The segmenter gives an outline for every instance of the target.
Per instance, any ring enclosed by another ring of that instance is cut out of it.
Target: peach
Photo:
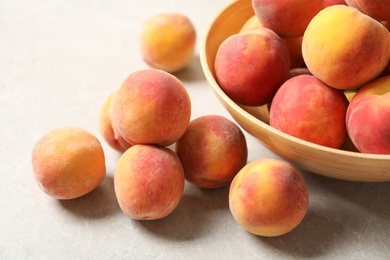
[[[202,188],[218,188],[228,186],[234,177],[247,162],[248,151],[245,137],[240,128],[234,123],[223,116],[215,115],[205,115],[197,118],[191,121],[186,131],[176,144],[176,151],[182,163],[187,181],[188,181]]]
[[[376,78],[385,69],[390,57],[390,47],[389,32],[382,24],[354,8],[343,5],[333,5],[324,9],[315,16],[308,26],[303,37],[302,48],[303,57],[306,65],[313,75],[328,85],[335,88],[345,90],[358,88],[367,82]]]
[[[348,120],[349,114],[360,101],[364,98],[371,95],[383,95],[389,92],[390,92],[390,75],[385,75],[387,76],[380,77],[366,84],[356,91],[352,98],[351,99],[348,108],[346,116],[346,120]]]
[[[305,216],[308,208],[309,200],[309,195],[305,181],[301,173],[289,163],[278,159],[262,158],[249,163],[236,175],[231,184],[229,192],[229,204],[230,210],[235,220],[246,230],[256,235],[270,237],[279,236],[288,233],[297,227],[301,222]]]
[[[132,145],[126,141],[118,132],[112,122],[111,118],[112,102],[116,92],[112,92],[107,98],[103,104],[99,112],[98,119],[98,124],[100,133],[103,138],[109,145],[111,147],[117,151],[122,153],[128,149]]]
[[[189,123],[191,114],[191,102],[187,91],[181,81],[173,75],[161,70],[151,69],[137,71],[130,74],[124,81],[118,90],[112,105],[112,121],[120,135],[130,144],[154,144],[160,146],[167,146],[173,144],[183,135]]]
[[[350,113],[347,123],[347,129],[352,142],[359,151],[364,153],[381,154],[390,154],[390,109],[390,92],[383,95],[371,95],[364,98],[358,103]]]
[[[350,6],[358,9],[358,10],[379,21],[388,20],[390,19],[390,0],[375,0],[377,1],[369,0],[345,0],[349,7]]]
[[[287,80],[279,89],[274,98],[271,104],[270,111],[270,125],[279,130],[301,139],[321,145],[333,148],[340,148],[346,139],[346,132],[345,117],[348,104],[348,101],[343,91],[332,88],[328,86],[313,76],[307,75],[300,75]]]
[[[324,8],[324,4],[323,0],[303,0],[299,1],[287,0],[252,0],[252,5],[256,15],[263,26],[272,30],[277,33],[281,37],[298,37],[303,36],[305,29],[311,20],[318,12]]]
[[[134,219],[141,220],[149,220],[160,219],[165,217],[172,213],[179,203],[183,194],[185,181],[183,168],[179,159],[173,151],[165,147],[161,148],[150,145],[134,145],[125,152],[118,160],[114,175],[114,187],[116,196],[120,207],[124,214]]]
[[[353,143],[358,150],[363,153],[386,154],[390,154],[390,124],[390,76],[384,76],[368,83],[358,90],[352,99],[348,107],[346,118],[346,124],[348,133]]]
[[[171,13],[160,13],[155,15],[146,21],[141,28],[140,43],[142,57],[151,67],[164,70],[171,73],[179,71],[188,65],[193,58],[196,40],[196,32],[194,27],[189,18],[182,14],[178,13]]]
[[[106,174],[105,157],[102,147],[98,139],[91,133],[83,129],[76,127],[63,127],[49,131],[40,138],[35,145],[32,152],[32,165],[35,179],[38,185],[45,193],[54,198],[61,199],[72,199],[80,197],[94,190],[103,180]]]
[[[272,31],[266,28],[262,28],[252,32],[232,35],[223,41],[217,52],[215,62],[215,73],[216,79],[221,88],[232,100],[243,105],[254,106],[260,106],[269,103],[277,90],[283,82],[287,79],[290,66],[289,54],[286,46],[281,38]]]

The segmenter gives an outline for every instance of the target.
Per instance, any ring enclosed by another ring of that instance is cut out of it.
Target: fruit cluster
[[[239,32],[225,39],[218,48],[214,64],[216,80],[223,91],[234,101],[244,106],[269,106],[269,122],[272,127],[296,137],[317,144],[336,149],[348,149],[356,152],[380,154],[390,154],[390,75],[389,71],[390,49],[390,34],[387,27],[390,20],[390,1],[350,0],[326,1],[320,0],[304,1],[282,0],[274,1],[252,0],[254,15],[248,19]],[[353,148],[345,147],[351,140]]]
[[[116,90],[108,96],[102,104],[98,118],[99,131],[103,139],[112,148],[121,153],[114,172],[114,187],[117,200],[122,211],[129,217],[139,220],[150,220],[163,218],[170,214],[178,205],[183,195],[185,181],[202,188],[218,188],[230,186],[229,205],[234,218],[247,230],[257,235],[276,236],[289,232],[299,224],[305,215],[308,207],[308,191],[301,173],[289,163],[274,159],[259,159],[247,164],[248,154],[246,139],[242,131],[235,123],[220,115],[205,115],[191,120],[191,100],[183,83],[170,72],[176,71],[186,66],[193,51],[194,39],[194,31],[188,19],[179,14],[165,13],[154,17],[146,23],[141,35],[141,46],[143,58],[153,68],[136,71],[130,74]],[[99,185],[105,177],[106,172],[104,151],[98,139],[86,130],[75,127],[65,127],[50,131],[41,137],[34,147],[32,154],[32,164],[36,181],[41,189],[48,195],[58,199],[74,199],[89,193]],[[274,41],[276,34],[265,34],[257,34],[283,49],[285,56],[289,55],[282,41]],[[280,84],[289,71],[289,58],[281,57],[285,74],[272,84]],[[183,43],[177,52],[178,42]],[[156,32],[164,33],[157,37]]]

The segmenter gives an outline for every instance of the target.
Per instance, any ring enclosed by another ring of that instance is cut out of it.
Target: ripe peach
[[[347,4],[352,7],[357,8],[358,10],[379,21],[388,20],[390,19],[390,1],[388,0],[372,1],[374,0],[346,0]]]
[[[274,98],[271,104],[270,111],[270,125],[275,128],[281,131],[304,140],[321,145],[334,148],[340,148],[346,139],[346,134],[345,117],[348,104],[348,100],[342,91],[330,87],[325,84],[313,76],[307,75],[300,75],[287,80],[279,89]]]
[[[390,100],[390,76],[384,76],[368,83],[358,90],[349,104],[346,116],[346,124],[348,133],[354,145],[360,152],[380,154],[390,154]]]
[[[377,77],[385,69],[390,57],[390,46],[389,33],[382,24],[354,8],[343,5],[334,5],[324,9],[315,16],[308,26],[303,37],[302,48],[302,52],[305,63],[312,74],[328,85],[335,88],[344,90],[357,88],[369,81]]]
[[[390,92],[383,95],[371,95],[364,98],[358,103],[350,113],[347,123],[347,127],[350,138],[358,150],[363,153],[384,154],[390,154],[390,99]]]
[[[117,91],[112,106],[112,121],[121,136],[128,142],[132,144],[154,144],[160,146],[167,146],[177,141],[184,133],[189,123],[191,114],[191,102],[187,91],[181,81],[171,74],[161,70],[153,69],[147,69],[134,72],[128,76]]]
[[[252,32],[232,35],[223,41],[217,52],[215,63],[215,76],[222,90],[233,100],[243,105],[254,106],[260,106],[269,103],[277,90],[283,82],[287,79],[289,71],[290,65],[289,53],[282,39],[272,31],[266,28],[262,28]]]
[[[252,233],[261,236],[273,237],[282,235],[291,231],[300,224],[307,212],[309,201],[309,196],[305,181],[300,172],[289,163],[281,160],[264,158],[255,160],[248,164],[236,175],[231,184],[229,194],[229,206],[234,218],[243,228]]]
[[[114,187],[116,196],[121,210],[128,216],[134,219],[141,220],[151,220],[163,218],[170,214],[177,206],[180,201],[183,194],[185,181],[183,169],[180,160],[174,152],[168,148],[161,148],[150,145],[134,145],[125,152],[118,160],[114,175]]]
[[[246,163],[248,154],[245,136],[237,125],[223,116],[213,115],[205,115],[191,121],[186,131],[176,144],[176,151],[183,165],[186,180],[202,188],[219,188],[229,185],[233,178]]]
[[[43,191],[50,196],[59,199],[72,199],[83,196],[96,188],[104,179],[106,172],[104,152],[100,143],[96,137],[87,131],[76,127],[64,127],[52,130],[43,135],[34,146],[32,153],[32,165],[36,182]]]
[[[348,118],[350,113],[359,102],[364,98],[371,95],[383,95],[389,92],[390,92],[390,75],[385,75],[387,76],[380,77],[366,84],[356,91],[356,92],[351,100],[347,110],[346,119],[348,122]]]
[[[164,70],[171,73],[181,70],[189,64],[193,57],[194,53],[196,38],[196,31],[189,18],[182,14],[176,13],[160,13],[145,21],[142,27],[140,39],[141,53],[143,58],[151,67]]]
[[[324,4],[323,0],[303,0],[299,1],[287,0],[252,0],[252,6],[260,22],[263,26],[272,30],[277,33],[281,37],[298,37],[303,36],[305,30],[310,21],[318,12],[324,8]]]
[[[112,102],[116,93],[114,92],[109,95],[103,104],[99,112],[98,119],[98,124],[100,133],[105,141],[114,149],[122,153],[128,149],[132,145],[126,141],[118,132],[113,125],[111,118]]]

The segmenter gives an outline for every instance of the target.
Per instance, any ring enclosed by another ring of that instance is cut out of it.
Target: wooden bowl
[[[222,41],[232,34],[238,33],[242,26],[254,13],[250,0],[239,0],[232,2],[221,11],[216,17],[209,28],[202,43],[200,54],[200,59],[205,76],[219,100],[225,107],[234,119],[243,129],[256,138],[263,144],[280,157],[292,163],[300,168],[313,173],[342,180],[368,182],[381,182],[390,181],[390,155],[383,155],[367,154],[339,149],[334,149],[311,143],[291,136],[271,127],[268,123],[269,115],[267,107],[247,107],[239,105],[232,101],[221,89],[216,82],[214,70],[214,64],[217,51]]]

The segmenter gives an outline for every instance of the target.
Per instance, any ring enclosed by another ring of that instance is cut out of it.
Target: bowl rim
[[[206,78],[209,82],[213,90],[218,94],[220,99],[228,104],[233,109],[240,114],[246,117],[251,123],[263,128],[269,133],[277,134],[283,138],[307,147],[313,149],[326,153],[330,153],[346,157],[353,158],[383,161],[389,161],[389,170],[390,168],[390,154],[373,154],[350,151],[328,147],[313,143],[293,136],[274,128],[251,114],[237,104],[231,99],[226,94],[220,87],[217,82],[207,61],[206,47],[210,37],[209,33],[214,26],[214,22],[212,22],[206,29],[204,36],[202,39],[200,47],[200,60],[203,71]],[[219,16],[227,10],[225,9],[243,0],[233,0],[220,10],[215,17],[221,17]],[[252,134],[247,131],[251,136]]]

